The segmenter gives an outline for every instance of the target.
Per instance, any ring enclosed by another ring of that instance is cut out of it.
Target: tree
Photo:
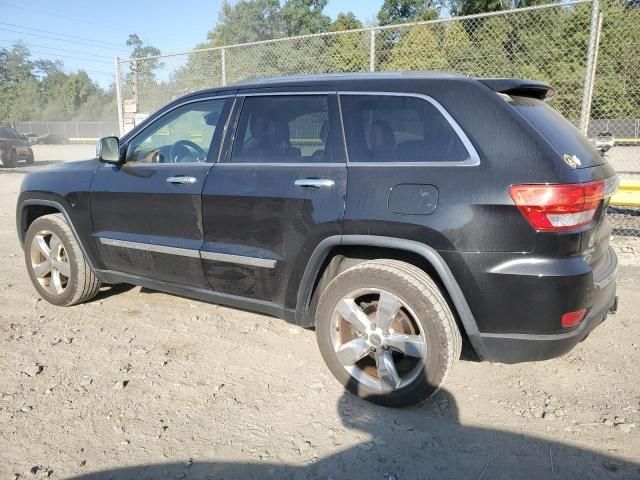
[[[553,2],[555,0],[449,0],[449,8],[452,14],[460,16],[465,15],[470,15],[519,8],[545,4]]]
[[[331,31],[338,31],[351,30],[363,28],[363,23],[350,11],[346,13],[342,12],[338,14],[336,18],[331,25],[329,29]]]
[[[331,71],[343,72],[366,71],[369,66],[369,55],[368,50],[369,32],[359,32],[347,33],[348,30],[354,30],[363,28],[362,22],[351,12],[339,13],[331,25],[330,30],[336,32],[340,31],[345,33],[332,36],[327,38],[330,48],[330,59]]]
[[[155,58],[140,60],[132,60],[129,64],[131,68],[126,80],[136,99],[140,102],[140,92],[148,92],[152,90],[157,86],[156,75],[156,71],[165,65]],[[135,59],[152,56],[160,55],[161,51],[155,46],[145,45],[137,34],[133,33],[129,35],[126,45],[132,48],[130,58]],[[138,106],[139,111],[144,111],[145,107]]]
[[[447,64],[444,51],[439,44],[438,40],[432,30],[426,25],[416,25],[411,27],[402,37],[392,50],[387,60],[384,65],[384,69],[389,70],[416,70],[445,69]]]
[[[331,24],[331,18],[322,13],[329,0],[287,0],[280,10],[280,14],[281,32],[282,36],[293,36],[309,34],[320,33],[328,31]]]
[[[419,21],[432,20],[438,18],[438,6],[434,0],[385,0],[377,15],[379,25],[386,25],[398,23]]]
[[[86,119],[94,120],[115,120],[115,96],[112,88],[105,92],[93,82],[84,71],[68,74],[63,72],[63,62],[39,59],[31,60],[30,50],[20,43],[16,43],[11,49],[0,49],[0,120],[13,122],[28,120],[42,120],[55,121],[76,119],[87,105],[90,105]]]
[[[242,0],[232,5],[226,0],[222,4],[217,25],[207,34],[208,40],[203,46],[219,46],[273,39],[278,36],[280,29],[280,4],[279,0]]]

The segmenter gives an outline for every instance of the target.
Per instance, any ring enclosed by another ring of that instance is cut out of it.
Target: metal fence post
[[[114,60],[115,76],[116,98],[117,104],[118,124],[119,136],[123,135],[124,131],[123,116],[123,107],[121,89],[120,65],[118,57],[115,57]]]
[[[221,76],[222,86],[226,86],[226,49],[222,47],[221,52]]]
[[[579,124],[580,131],[587,136],[588,129],[591,106],[591,95],[596,65],[597,45],[598,38],[599,8],[599,4],[598,0],[592,0],[591,6],[592,10],[586,66],[581,109]]]
[[[376,68],[376,40],[375,35],[376,37],[376,32],[375,28],[371,27],[370,32],[370,47],[369,58],[369,71],[373,72]]]

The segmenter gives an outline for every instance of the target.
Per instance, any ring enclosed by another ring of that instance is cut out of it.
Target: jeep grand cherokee
[[[39,295],[53,304],[68,306],[94,298],[101,284],[128,283],[273,315],[315,330],[319,348],[330,370],[350,391],[384,405],[402,406],[418,403],[436,392],[460,357],[463,341],[480,360],[509,363],[545,359],[566,353],[603,320],[616,303],[616,257],[609,245],[610,228],[604,213],[618,182],[613,168],[574,127],[544,101],[554,92],[546,83],[514,79],[479,79],[437,72],[390,72],[370,74],[338,74],[267,79],[193,93],[171,102],[125,136],[100,139],[97,158],[28,174],[23,183],[17,210],[17,229],[24,247],[27,270]]]

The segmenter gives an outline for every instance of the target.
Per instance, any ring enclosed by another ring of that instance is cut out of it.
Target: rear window
[[[433,104],[422,98],[391,95],[341,95],[340,99],[344,120],[345,133],[350,162],[463,162],[469,159],[469,153],[458,135],[449,122]]]
[[[605,159],[601,156],[592,143],[585,137],[566,119],[558,112],[543,101],[527,97],[511,96],[508,101],[518,113],[528,121],[547,141],[560,155],[576,155],[581,163],[578,168],[590,167],[606,163]]]

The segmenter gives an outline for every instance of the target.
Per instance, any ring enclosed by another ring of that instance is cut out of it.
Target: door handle
[[[166,182],[174,184],[195,184],[196,182],[196,178],[191,176],[171,176],[173,177],[167,177]]]
[[[328,179],[304,178],[306,179],[299,179],[295,180],[294,185],[301,187],[324,188],[332,188],[335,184],[334,180]]]

